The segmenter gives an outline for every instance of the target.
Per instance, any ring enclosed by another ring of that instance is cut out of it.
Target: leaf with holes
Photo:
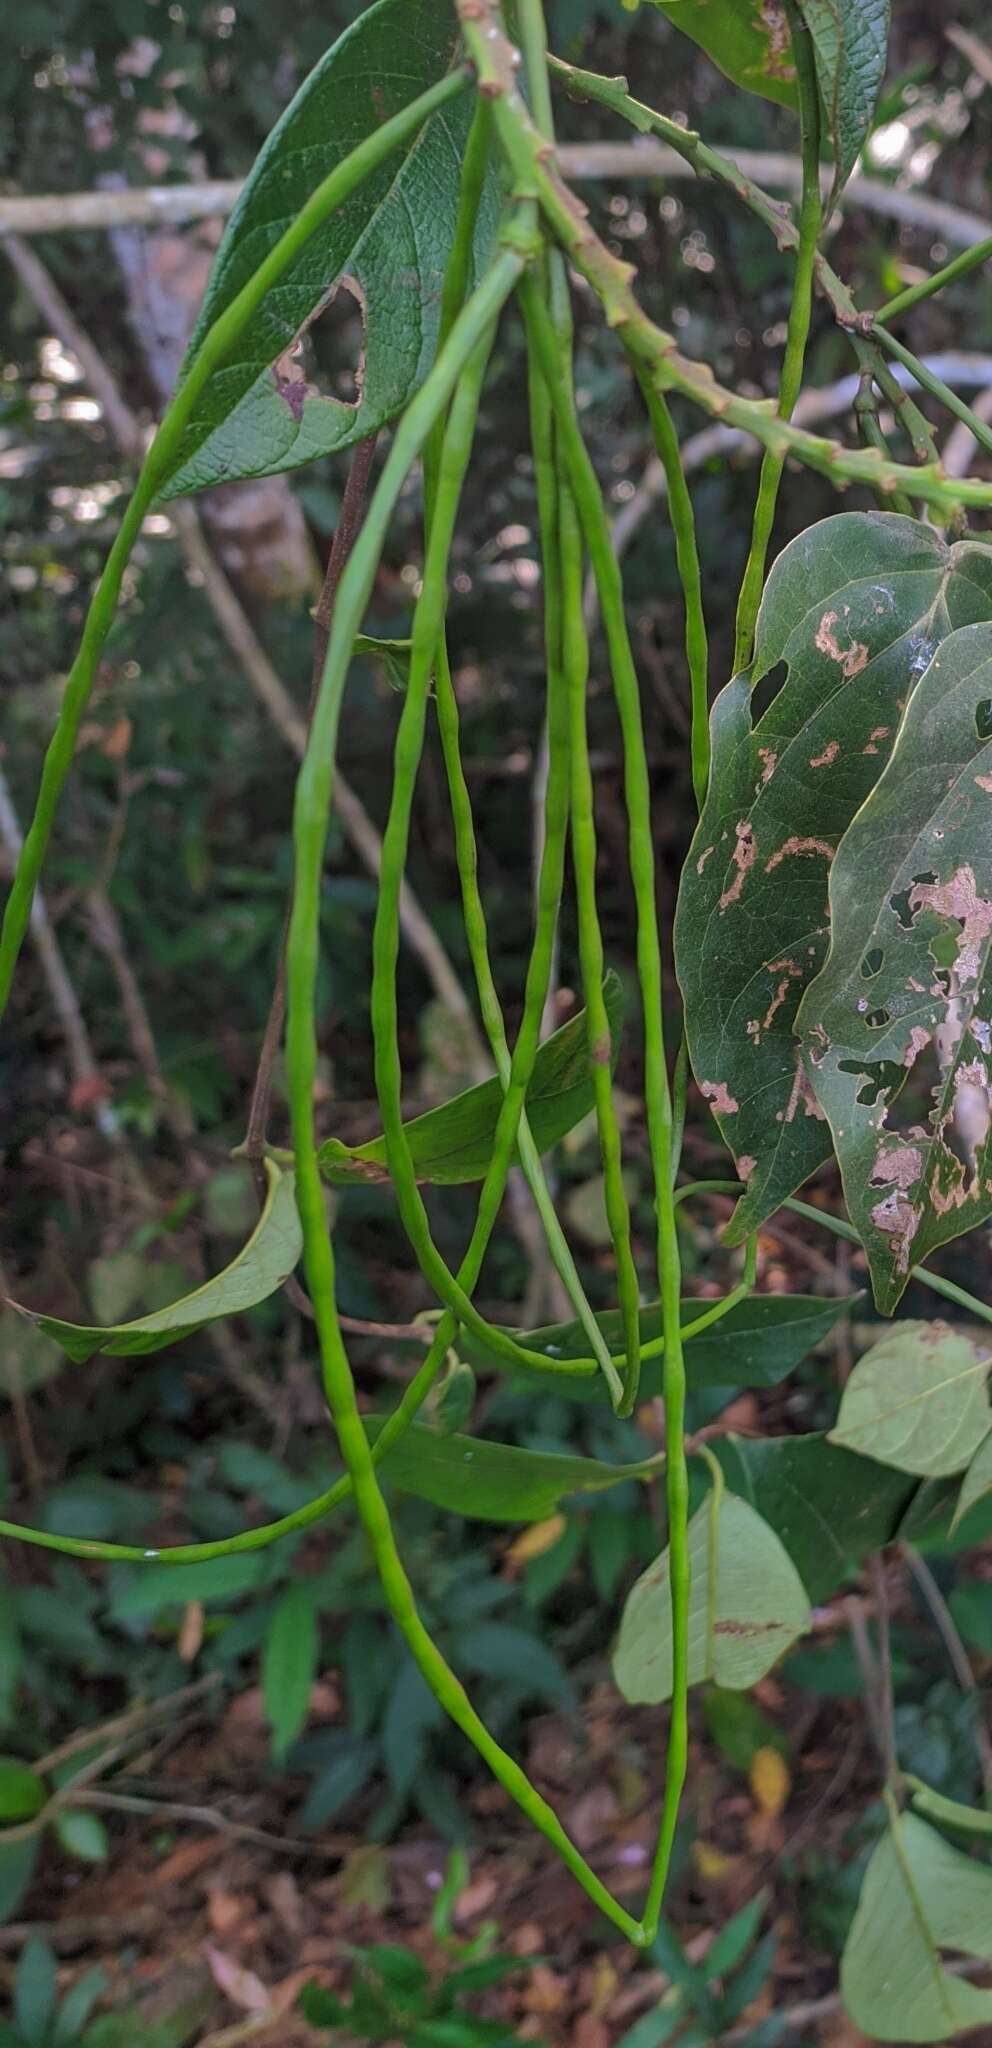
[[[949,1973],[939,1954],[944,1948],[992,1962],[992,1872],[948,1844],[941,1835],[914,1814],[895,1815],[868,1863],[857,1910],[841,1961],[841,1990],[845,2007],[854,2025],[877,2041],[940,2042],[965,2029],[992,2024],[992,1990],[981,1989]]]
[[[713,712],[713,765],[709,791],[681,882],[676,928],[676,955],[693,1069],[747,1185],[726,1235],[735,1244],[760,1225],[831,1152],[829,1129],[799,1056],[793,1028],[801,997],[824,959],[828,935],[828,874],[839,842],[885,764],[906,701],[937,646],[952,629],[992,615],[992,553],[972,543],[947,546],[933,530],[898,514],[850,513],[826,519],[791,542],[774,564],[761,602],[753,666],[723,689]],[[753,718],[752,693],[780,662],[789,672],[769,706]]]
[[[835,163],[834,192],[838,191],[850,175],[870,128],[885,68],[890,12],[889,0],[804,0],[803,14],[813,44],[818,82]]]
[[[967,1514],[992,1492],[992,1432],[980,1442],[965,1473],[952,1522],[952,1535]]]
[[[496,1077],[464,1092],[403,1126],[419,1181],[455,1185],[483,1179],[488,1168],[505,1091]],[[526,1097],[528,1120],[539,1152],[546,1153],[593,1108],[593,1091],[585,1010],[580,1012],[542,1044],[538,1051]],[[323,1177],[333,1185],[389,1181],[386,1138],[377,1137],[353,1148],[331,1138],[320,1148],[319,1163]],[[611,1058],[614,1065],[619,1051],[623,1009],[622,989],[617,975],[609,973],[602,986],[611,1036]]]
[[[831,947],[825,966],[804,996],[797,1023],[814,1093],[832,1128],[850,1215],[866,1245],[878,1308],[890,1314],[905,1288],[911,1266],[992,1214],[992,624],[965,626],[944,641],[911,698],[892,758],[841,844],[830,878]]]
[[[689,1683],[696,1684],[710,1678],[730,1690],[745,1690],[757,1682],[810,1623],[809,1601],[797,1571],[777,1535],[745,1501],[726,1492],[718,1503],[711,1494],[690,1522]],[[667,1548],[634,1585],[624,1609],[614,1661],[614,1676],[622,1696],[634,1703],[659,1703],[669,1698],[672,1690],[672,1645],[669,1555]]]
[[[795,72],[784,0],[765,0],[758,6],[754,0],[723,0],[715,7],[710,0],[653,0],[670,21],[698,44],[732,83],[765,97],[794,107],[796,103]]]
[[[166,1307],[129,1322],[108,1327],[82,1326],[22,1309],[74,1360],[81,1363],[98,1353],[120,1356],[145,1355],[181,1340],[209,1322],[242,1312],[271,1296],[295,1268],[303,1245],[294,1194],[294,1176],[269,1161],[266,1167],[269,1185],[267,1200],[254,1232],[230,1265],[199,1288]]]
[[[902,1322],[860,1358],[844,1386],[838,1420],[828,1440],[879,1462],[921,1477],[937,1478],[963,1471],[992,1426],[986,1385],[990,1361],[989,1350],[940,1322]]]
[[[291,469],[367,436],[400,411],[430,369],[436,343],[442,281],[453,236],[462,155],[472,108],[468,92],[439,110],[406,148],[392,156],[314,233],[240,336],[234,359],[213,373],[197,405],[163,496],[169,498],[219,484]],[[321,180],[367,136],[445,74],[455,57],[458,35],[454,9],[440,0],[377,0],[340,36],[302,86],[269,137],[254,165],[222,239],[190,346],[189,360],[213,322],[226,309]],[[304,354],[310,329],[343,290],[359,303],[364,331],[358,401],[352,404],[316,388]],[[476,233],[476,275],[493,243],[499,197],[494,177],[485,190]]]

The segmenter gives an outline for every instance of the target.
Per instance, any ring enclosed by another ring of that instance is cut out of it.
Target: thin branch
[[[162,1820],[184,1821],[222,1834],[231,1839],[314,1860],[340,1862],[347,1846],[339,1840],[330,1843],[278,1834],[233,1821],[217,1807],[89,1789],[70,1788],[61,1799],[61,1805],[131,1814]]]
[[[71,232],[133,225],[155,226],[229,215],[243,188],[239,180],[81,193],[0,197],[0,237]],[[857,206],[939,236],[953,246],[967,246],[990,232],[987,219],[921,192],[905,190],[856,174],[844,189],[844,206]],[[557,155],[563,173],[583,183],[633,178],[670,181],[687,177],[690,168],[674,149],[649,139],[634,143],[563,144]],[[802,183],[799,157],[786,153],[741,149],[727,154],[740,173],[776,190],[797,191]],[[963,50],[963,32],[947,31]],[[832,175],[825,165],[825,186]]]
[[[894,1693],[891,1648],[890,1612],[883,1554],[875,1552],[870,1555],[868,1568],[878,1635],[878,1713],[883,1746],[882,1751],[886,1786],[895,1787],[898,1780],[898,1763],[895,1741],[894,1716]]]

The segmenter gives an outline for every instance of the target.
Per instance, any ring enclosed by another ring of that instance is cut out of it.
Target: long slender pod
[[[197,400],[213,372],[224,361],[249,319],[316,229],[349,198],[356,188],[436,111],[465,89],[469,78],[464,70],[452,72],[367,137],[324,179],[248,281],[208,331],[162,421],[146,457],[129,504],[90,605],[78,652],[65,685],[59,717],[44,759],[38,796],[6,905],[0,939],[0,1017],[4,1012],[61,792],[73,758],[79,727],[88,703],[102,648],[115,616],[123,577],[145,516],[174,461]]]
[[[678,438],[667,401],[641,371],[639,380],[651,423],[655,446],[665,471],[667,504],[675,541],[677,566],[685,609],[685,643],[690,682],[691,731],[690,752],[692,779],[697,808],[702,809],[709,779],[710,753],[708,686],[708,640],[702,596],[702,584],[692,500],[685,477]]]
[[[631,872],[637,915],[637,962],[644,1009],[646,1110],[657,1203],[658,1255],[664,1343],[663,1388],[668,1456],[666,1471],[673,1626],[673,1677],[672,1708],[662,1823],[645,1916],[645,1928],[656,1928],[669,1865],[688,1754],[688,1478],[684,1445],[685,1371],[680,1314],[680,1254],[673,1184],[674,1117],[665,1056],[662,971],[655,884],[650,788],[637,676],[627,631],[621,579],[598,482],[582,437],[570,391],[560,375],[556,334],[532,280],[525,276],[519,288],[530,340],[550,394],[561,448],[597,584],[623,738]]]

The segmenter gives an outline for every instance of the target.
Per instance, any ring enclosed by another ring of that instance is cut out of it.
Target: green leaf
[[[19,1906],[31,1882],[40,1849],[40,1831],[26,1837],[6,1842],[0,1832],[0,1923],[10,1919]]]
[[[919,1477],[942,1477],[962,1470],[989,1432],[992,1420],[986,1388],[990,1354],[966,1336],[939,1322],[902,1322],[860,1358],[844,1387],[838,1419],[828,1441]]]
[[[992,1961],[992,1871],[966,1857],[914,1814],[897,1816],[871,1857],[841,1967],[841,1988],[845,2007],[855,2025],[875,2039],[905,2042],[942,2042],[963,2029],[992,2024],[992,1994],[950,1974],[940,1962],[941,1947]]]
[[[21,1665],[21,1648],[18,1615],[14,1597],[5,1580],[0,1576],[0,1728],[7,1726],[14,1716]]]
[[[949,1606],[957,1629],[968,1645],[985,1657],[992,1657],[992,1590],[987,1583],[979,1581],[955,1586],[949,1597]]]
[[[482,1622],[458,1635],[458,1658],[470,1672],[489,1678],[506,1682],[518,1692],[575,1706],[574,1688],[557,1656],[538,1636],[522,1628],[499,1622]]]
[[[828,937],[827,874],[842,836],[879,777],[906,701],[935,648],[951,629],[992,614],[992,556],[969,542],[947,547],[933,530],[897,514],[851,513],[829,518],[800,535],[775,561],[761,602],[753,666],[723,689],[713,711],[713,768],[709,791],[681,882],[674,940],[693,1068],[747,1188],[725,1235],[735,1244],[754,1231],[831,1152],[830,1132],[799,1056],[793,1028],[801,996],[823,961]],[[752,725],[751,692],[782,661],[789,673],[768,707]]]
[[[240,336],[235,357],[214,373],[200,398],[164,497],[293,468],[366,437],[401,410],[425,378],[435,351],[443,277],[454,228],[461,158],[472,109],[469,93],[442,109],[314,233]],[[449,71],[458,44],[455,11],[432,0],[378,0],[334,43],[287,108],[261,150],[222,239],[186,361],[323,178],[365,137]],[[363,369],[357,405],[315,389],[297,355],[309,329],[343,287],[360,302],[364,327]],[[485,191],[476,237],[476,277],[493,240],[499,191],[494,178]]]
[[[764,97],[791,106],[796,104],[795,76],[790,36],[783,0],[768,0],[760,7],[751,0],[722,0],[715,7],[710,0],[653,0],[668,19],[703,48],[722,72],[735,84]]]
[[[688,1386],[770,1386],[778,1383],[827,1336],[838,1320],[855,1306],[860,1296],[830,1300],[802,1296],[754,1295],[736,1305],[724,1317],[686,1342],[685,1359]],[[515,1329],[506,1331],[530,1350],[543,1351],[552,1364],[589,1355],[588,1340],[580,1323],[572,1322],[523,1333]],[[478,1368],[505,1371],[505,1361],[465,1331],[458,1340],[463,1354]],[[623,1350],[622,1318],[617,1310],[602,1312],[595,1318],[613,1352]],[[640,1384],[644,1398],[661,1394],[662,1358],[645,1359]],[[642,1344],[655,1340],[663,1333],[660,1304],[642,1309],[639,1320]],[[561,1375],[557,1390],[577,1398],[596,1398],[599,1388]],[[714,1304],[698,1298],[681,1301],[682,1326],[692,1323]]]
[[[25,1322],[12,1306],[5,1306],[0,1311],[0,1400],[9,1400],[17,1394],[28,1394],[45,1384],[64,1368],[63,1352],[33,1324]]]
[[[105,1988],[106,1980],[104,1970],[98,1965],[85,1972],[72,1987],[60,2005],[52,2035],[52,2048],[79,2048],[79,2040],[95,2005]],[[88,2048],[88,2042],[84,2041],[81,2048]]]
[[[835,164],[834,191],[835,195],[850,176],[870,129],[885,69],[890,9],[889,0],[803,0],[803,15],[813,43],[818,82]]]
[[[797,1569],[811,1600],[819,1604],[829,1598],[868,1554],[892,1541],[918,1488],[910,1476],[831,1444],[823,1435],[812,1433],[800,1436],[753,1439],[730,1436],[715,1442],[713,1447],[732,1492],[747,1499],[779,1537]]]
[[[55,1832],[64,1850],[69,1854],[87,1862],[98,1863],[106,1861],[109,1853],[109,1844],[106,1827],[98,1815],[79,1809],[66,1808],[57,1812],[53,1823]]]
[[[384,1481],[450,1512],[476,1519],[512,1522],[542,1521],[550,1516],[565,1495],[605,1490],[626,1480],[652,1477],[664,1464],[663,1454],[630,1464],[612,1465],[581,1457],[534,1451],[460,1434],[441,1435],[423,1425],[412,1425],[382,1460],[379,1470]],[[369,1417],[365,1426],[373,1442],[383,1420]]]
[[[354,654],[374,660],[381,664],[391,688],[403,693],[408,685],[412,642],[409,638],[394,639],[358,634],[354,642]]]
[[[952,1523],[952,1534],[969,1511],[992,1492],[992,1432],[979,1445],[964,1476]]]
[[[711,1494],[690,1521],[689,1682],[696,1685],[709,1677],[730,1690],[745,1690],[757,1682],[810,1623],[809,1602],[794,1565],[773,1529],[743,1500],[728,1492],[716,1508]],[[667,1548],[634,1585],[624,1609],[614,1663],[615,1682],[625,1698],[634,1703],[662,1703],[672,1695],[671,1595],[668,1581],[669,1555]]]
[[[46,1804],[48,1793],[43,1779],[32,1769],[18,1759],[0,1755],[0,1824],[6,1825],[32,1819]]]
[[[438,1184],[460,1184],[482,1179],[488,1167],[504,1092],[497,1077],[462,1093],[404,1126],[418,1180]],[[586,1014],[582,1011],[544,1042],[538,1052],[526,1101],[532,1133],[539,1152],[548,1152],[594,1105],[588,1048]],[[319,1160],[324,1178],[334,1185],[389,1180],[386,1143],[381,1136],[353,1149],[331,1139],[320,1149]],[[610,972],[603,984],[614,1064],[619,1050],[623,1006],[620,980]]]
[[[53,1951],[45,1940],[36,1935],[29,1939],[20,1957],[14,1984],[14,2015],[18,2029],[30,2048],[42,2048],[56,2004],[57,1967]]]
[[[304,1583],[290,1587],[277,1602],[266,1638],[262,1663],[263,1694],[266,1713],[272,1732],[274,1758],[280,1763],[305,1725],[319,1652],[319,1641],[313,1597]]]
[[[812,1085],[832,1128],[850,1214],[866,1246],[878,1306],[889,1314],[907,1285],[910,1266],[992,1214],[992,726],[992,625],[975,623],[945,639],[911,697],[894,752],[880,780],[841,843],[830,878],[831,946],[826,964],[805,997],[797,1020]],[[895,1108],[919,1061],[923,1103],[901,1119]]]
[[[108,1327],[81,1326],[21,1309],[76,1362],[84,1362],[98,1352],[118,1356],[145,1355],[180,1340],[209,1322],[242,1312],[273,1294],[293,1270],[299,1258],[302,1239],[295,1201],[293,1175],[267,1160],[268,1192],[264,1210],[251,1237],[230,1265],[199,1288],[169,1306],[130,1322]]]
[[[783,1733],[754,1700],[744,1693],[715,1686],[707,1692],[703,1704],[703,1717],[709,1734],[734,1769],[747,1773],[756,1753],[763,1748],[771,1748],[784,1755],[789,1747]]]
[[[136,1567],[135,1577],[112,1597],[110,1612],[115,1620],[126,1620],[156,1615],[166,1608],[185,1605],[191,1601],[233,1600],[256,1588],[266,1567],[261,1556],[234,1554],[199,1563]]]
[[[954,1827],[968,1834],[992,1835],[992,1811],[970,1807],[938,1793],[917,1778],[910,1776],[906,1779],[910,1787],[914,1808],[944,1826]]]

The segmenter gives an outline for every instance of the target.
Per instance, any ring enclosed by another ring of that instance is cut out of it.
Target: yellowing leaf
[[[749,1776],[751,1788],[756,1804],[763,1813],[773,1817],[780,1815],[787,1804],[791,1788],[791,1779],[787,1763],[778,1750],[766,1746],[757,1750],[752,1760]]]

